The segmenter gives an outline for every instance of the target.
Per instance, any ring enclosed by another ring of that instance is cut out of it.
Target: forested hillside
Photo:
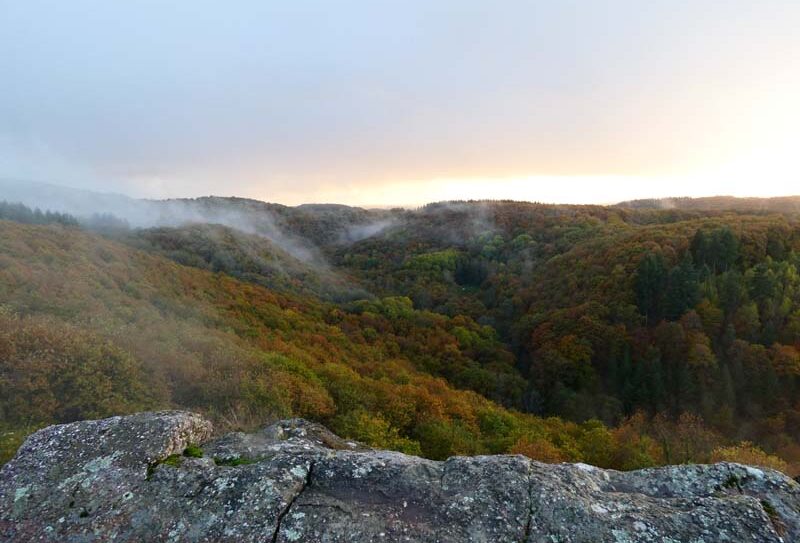
[[[700,419],[710,433],[736,440],[754,441],[794,463],[800,458],[797,378],[800,373],[800,283],[798,279],[800,229],[793,215],[629,209],[557,206],[511,203],[428,205],[391,233],[335,250],[335,260],[382,294],[407,294],[416,306],[451,315],[465,314],[496,330],[515,355],[518,369],[529,382],[520,409],[543,415],[557,415],[577,422],[597,418],[613,425],[640,412],[647,420],[675,420],[692,415]],[[694,455],[665,448],[668,462],[683,461]]]
[[[223,428],[251,428],[278,417],[302,416],[323,422],[342,435],[439,459],[451,454],[519,452],[544,461],[580,460],[606,467],[626,469],[658,464],[731,459],[777,466],[792,473],[800,472],[800,407],[797,390],[800,373],[800,224],[792,213],[709,210],[547,205],[511,202],[451,202],[410,210],[373,211],[341,206],[285,207],[232,198],[193,201],[191,220],[142,229],[124,227],[124,221],[92,222],[60,215],[45,219],[0,221],[0,352],[0,412],[7,454],[25,431],[48,423],[154,407],[181,406],[203,411]],[[214,217],[202,225],[196,210]]]
[[[152,408],[179,406],[200,410],[216,420],[220,429],[252,428],[279,417],[302,416],[326,422],[343,434],[373,444],[438,458],[459,454],[537,450],[551,458],[591,459],[599,433],[605,455],[624,455],[630,445],[596,423],[579,425],[508,411],[498,403],[516,403],[526,385],[514,368],[513,358],[491,330],[465,317],[452,318],[414,309],[407,297],[376,299],[341,308],[310,299],[281,295],[223,274],[185,267],[70,226],[29,226],[0,220],[0,322],[0,418],[3,424],[4,454],[7,458],[24,433],[40,425]]]

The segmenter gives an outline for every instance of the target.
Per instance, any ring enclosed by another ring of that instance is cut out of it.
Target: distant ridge
[[[800,213],[800,196],[792,196],[765,198],[748,197],[744,198],[729,196],[715,196],[696,198],[684,197],[653,199],[642,199],[621,202],[612,207],[618,207],[636,209],[667,209],[723,211],[760,212],[787,213],[791,214]]]

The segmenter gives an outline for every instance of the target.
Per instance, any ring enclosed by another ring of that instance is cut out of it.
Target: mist
[[[245,200],[236,200],[250,204],[250,209],[243,206],[234,206],[234,200],[224,199],[189,199],[159,200],[137,199],[113,193],[102,193],[48,184],[13,180],[0,180],[0,199],[34,208],[73,215],[82,223],[89,225],[95,222],[104,223],[104,215],[123,221],[132,228],[177,227],[195,223],[219,224],[247,233],[265,237],[298,260],[320,266],[326,264],[318,249],[309,241],[290,234],[277,226],[275,217],[268,209],[269,204]]]

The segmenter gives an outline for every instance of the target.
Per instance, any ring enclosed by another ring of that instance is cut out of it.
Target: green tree
[[[635,286],[636,300],[640,313],[646,317],[648,323],[656,323],[662,318],[663,314],[665,292],[668,276],[662,254],[650,252],[641,259],[637,271]]]
[[[739,240],[728,226],[714,229],[710,234],[702,230],[698,230],[692,240],[690,250],[695,262],[699,266],[707,265],[714,274],[727,271],[733,267],[739,258]]]
[[[691,254],[687,254],[679,264],[671,269],[668,276],[668,285],[665,298],[665,316],[671,320],[675,320],[679,318],[688,310],[694,307],[699,301],[699,292],[698,275],[695,269]]]

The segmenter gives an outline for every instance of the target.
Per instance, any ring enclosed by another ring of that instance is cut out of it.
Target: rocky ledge
[[[781,473],[736,464],[688,465],[622,473],[579,464],[545,465],[520,456],[459,457],[437,462],[391,452],[371,450],[337,437],[319,425],[301,420],[281,421],[253,434],[234,433],[210,442],[211,424],[198,415],[182,412],[158,412],[53,426],[33,434],[0,473],[0,541],[108,542],[193,541],[212,542],[516,542],[800,542],[800,485]]]

